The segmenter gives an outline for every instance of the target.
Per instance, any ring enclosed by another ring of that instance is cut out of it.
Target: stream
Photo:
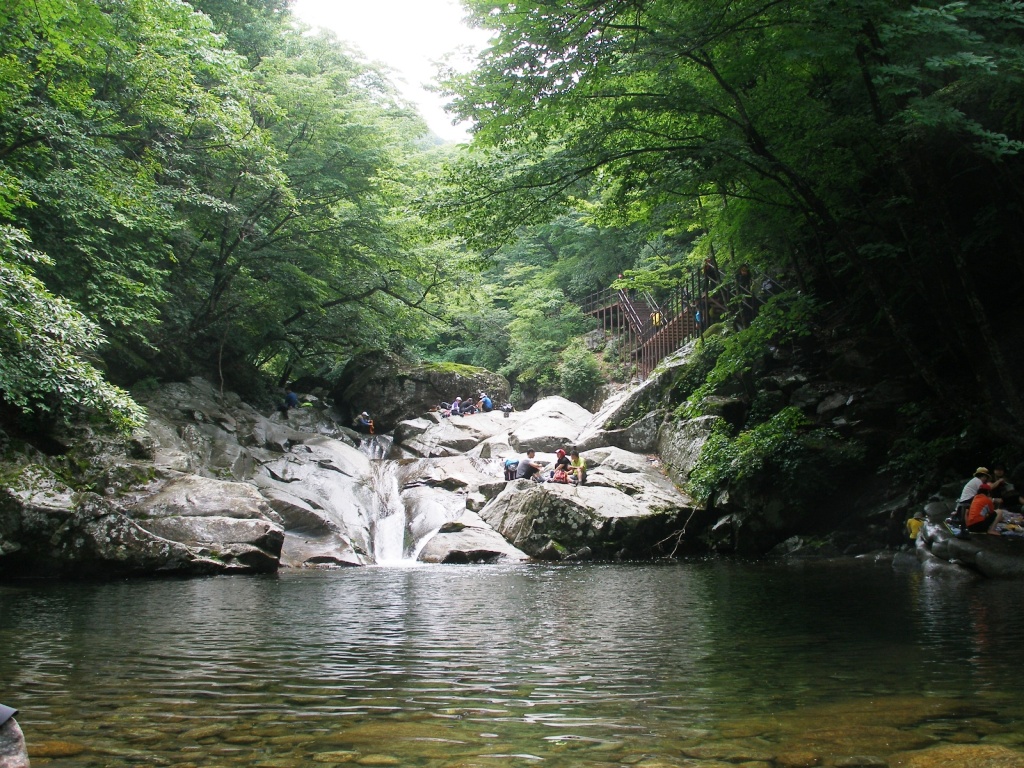
[[[900,752],[979,747],[1024,750],[1024,675],[1015,661],[1024,645],[1024,617],[1017,583],[927,579],[919,572],[854,561],[789,565],[712,561],[671,564],[376,567],[288,572],[273,576],[97,582],[31,582],[0,585],[0,701],[18,708],[35,766],[257,766],[283,768],[312,765],[479,766],[674,766],[895,765]]]

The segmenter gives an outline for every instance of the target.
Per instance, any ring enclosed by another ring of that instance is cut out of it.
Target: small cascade
[[[359,444],[358,449],[372,460],[384,460],[390,452],[393,441],[393,436],[389,434],[372,435],[364,436]]]
[[[371,464],[371,478],[374,500],[370,524],[370,530],[374,561],[377,565],[392,566],[406,566],[417,565],[416,555],[425,541],[418,541],[410,528],[410,517],[401,493],[398,477],[399,462],[390,460],[373,460]]]

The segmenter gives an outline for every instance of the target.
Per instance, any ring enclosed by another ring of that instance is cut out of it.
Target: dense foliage
[[[293,23],[284,0],[199,0],[191,5],[173,0],[13,0],[0,8],[0,218],[6,225],[2,263],[7,287],[0,298],[6,376],[0,382],[0,396],[21,410],[88,406],[130,425],[138,411],[102,381],[81,354],[101,345],[112,378],[128,383],[143,376],[184,376],[198,371],[242,387],[253,370],[284,378],[296,371],[332,368],[340,357],[365,348],[402,348],[440,314],[438,297],[456,250],[422,223],[414,205],[439,158],[422,149],[425,127],[380,72],[353,56],[328,34],[310,34]],[[15,244],[21,253],[41,253],[29,261],[12,256]],[[68,326],[65,336],[53,332],[56,317]],[[40,335],[26,332],[28,321],[39,324]],[[48,338],[54,364],[41,345]],[[24,311],[29,294],[36,309]]]
[[[885,364],[915,371],[958,419],[984,419],[1012,439],[1024,421],[1024,410],[1015,383],[1024,349],[1014,308],[1024,286],[1020,244],[1022,112],[1024,5],[1004,0],[962,2],[745,0],[659,0],[497,3],[475,0],[470,3],[477,24],[493,31],[494,41],[475,72],[448,79],[457,110],[477,122],[476,149],[452,169],[451,181],[462,193],[455,204],[479,214],[460,218],[467,236],[483,242],[546,220],[585,200],[594,220],[617,225],[640,224],[671,239],[690,238],[687,257],[692,263],[712,255],[730,271],[745,261],[817,296],[833,321],[895,340]]]

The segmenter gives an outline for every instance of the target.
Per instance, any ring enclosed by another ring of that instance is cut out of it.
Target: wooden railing
[[[599,319],[605,332],[616,333],[624,342],[623,356],[634,366],[636,373],[641,379],[646,378],[663,359],[702,334],[703,329],[730,312],[735,312],[738,322],[745,323],[756,313],[757,302],[750,287],[726,282],[693,269],[671,289],[659,291],[658,298],[647,292],[637,293],[609,288],[590,295],[581,304],[584,312]]]

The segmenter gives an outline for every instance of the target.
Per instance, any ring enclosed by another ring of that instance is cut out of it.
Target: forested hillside
[[[38,415],[82,404],[127,424],[139,415],[111,381],[127,386],[148,378],[176,378],[199,372],[257,392],[259,374],[283,381],[297,369],[324,369],[356,349],[405,347],[437,314],[437,292],[460,255],[421,220],[417,202],[439,162],[419,117],[400,99],[387,78],[328,35],[299,28],[281,0],[137,1],[16,0],[0,9],[0,148],[3,286],[0,389],[8,406]]]
[[[858,348],[864,369],[914,380],[903,452],[930,460],[948,453],[958,440],[1022,442],[1020,294],[1024,291],[1022,196],[1024,8],[1010,1],[936,2],[749,0],[517,3],[466,2],[472,21],[494,35],[474,71],[444,80],[455,113],[476,125],[471,147],[441,146],[381,71],[329,34],[301,28],[283,0],[13,0],[0,8],[0,387],[4,425],[35,431],[85,411],[128,429],[143,417],[126,389],[198,373],[258,399],[299,375],[329,382],[352,357],[368,352],[483,366],[507,376],[521,402],[552,393],[591,399],[602,380],[631,378],[633,364],[611,344],[595,355],[580,340],[594,326],[577,302],[611,284],[664,292],[709,259],[729,280],[744,263],[784,288],[749,327],[723,314],[730,338],[707,346],[709,382],[742,381],[766,350],[782,344]],[[683,395],[691,414],[701,411],[701,381]],[[762,403],[745,429],[768,423],[777,415]]]
[[[709,257],[729,277],[743,264],[776,278],[795,295],[736,337],[715,378],[743,378],[771,344],[806,336],[819,351],[856,345],[862,367],[880,378],[897,374],[913,383],[906,405],[907,430],[898,451],[926,464],[983,434],[1019,445],[1023,412],[1019,391],[1023,340],[1018,309],[1022,287],[1022,83],[1024,8],[1013,2],[791,2],[786,0],[609,2],[497,4],[471,1],[476,22],[496,33],[476,71],[447,81],[458,112],[477,122],[475,150],[455,165],[456,204],[477,214],[460,218],[463,234],[482,247],[573,209],[602,227],[641,227],[658,252],[634,278],[650,286],[671,278],[673,265],[693,267]]]

